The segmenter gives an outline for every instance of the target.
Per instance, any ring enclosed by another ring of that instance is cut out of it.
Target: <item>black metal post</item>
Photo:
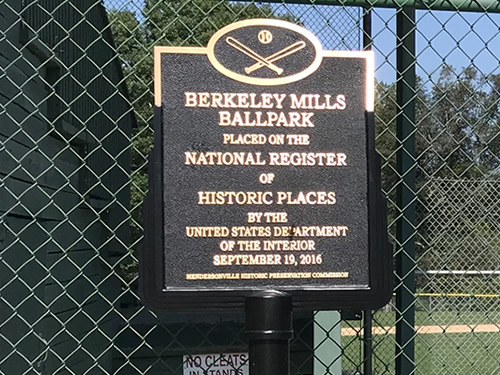
[[[363,49],[366,50],[371,50],[372,48],[373,43],[372,34],[372,13],[370,8],[362,8],[363,10]]]
[[[373,371],[373,354],[372,323],[373,314],[371,310],[367,310],[363,312],[363,375],[372,375]],[[373,45],[372,32],[372,13],[370,8],[365,7],[363,10],[363,50],[371,50]]]
[[[415,45],[416,35],[415,8],[403,7],[397,11],[397,125],[396,131],[398,140],[397,169],[400,179],[397,189],[397,198],[398,218],[396,230],[396,234],[398,245],[396,259],[396,375],[412,375],[415,371],[415,271],[416,197],[416,139],[415,135],[416,105],[416,54]]]
[[[290,369],[290,341],[293,336],[292,319],[292,298],[289,294],[277,291],[260,291],[247,297],[245,301],[246,325],[246,333],[249,340],[249,365],[250,375],[289,375]]]
[[[373,349],[372,345],[373,343],[372,328],[372,310],[366,310],[363,314],[363,348],[364,346],[363,354],[364,352],[363,373],[365,375],[372,375],[373,371],[373,361],[372,357],[373,353]]]

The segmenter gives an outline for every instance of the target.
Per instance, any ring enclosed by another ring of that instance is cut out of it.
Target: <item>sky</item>
[[[417,55],[417,73],[423,80],[424,84],[430,84],[437,81],[441,67],[445,64],[452,65],[458,73],[467,66],[474,65],[485,75],[500,73],[500,14],[447,11],[428,11],[418,10],[416,15],[417,23],[416,43]],[[358,49],[362,48],[361,41],[360,23],[361,13],[360,8],[350,8],[346,10],[335,6],[285,5],[273,5],[277,13],[288,11],[300,18],[305,27],[317,35],[322,42],[325,49]],[[394,82],[396,78],[396,35],[396,13],[394,9],[375,8],[372,13],[372,33],[376,58],[376,79],[388,83]],[[143,4],[143,0],[104,0],[105,7],[124,8],[134,11],[139,15]]]
[[[443,64],[452,65],[458,72],[468,66],[472,65],[485,75],[500,73],[500,35],[499,31],[500,19],[500,14],[492,14],[465,12],[443,11],[416,11],[417,29],[416,36],[417,74],[427,82],[436,81]],[[395,11],[390,9],[378,9],[373,16],[373,30],[374,42],[377,55],[377,77],[387,82],[392,82],[395,78],[395,53],[391,53],[396,43],[395,30]]]

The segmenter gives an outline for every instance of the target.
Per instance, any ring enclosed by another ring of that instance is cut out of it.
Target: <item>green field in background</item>
[[[438,334],[417,334],[415,340],[416,375],[500,375],[500,333],[440,333]],[[452,325],[467,325],[490,324],[500,325],[500,311],[486,313],[482,311],[472,312],[428,312],[418,311],[415,317],[416,325],[438,325],[444,327]],[[374,335],[373,340],[373,369],[375,374],[380,375],[384,374],[391,375],[395,374],[395,337],[392,333],[383,335]],[[363,372],[363,368],[355,368],[363,361],[362,342],[359,336],[345,336],[341,338],[344,351],[342,366],[346,370],[356,370]],[[373,326],[388,326],[393,327],[395,323],[395,312],[376,312],[374,316]],[[361,321],[344,321],[342,327],[360,327]]]
[[[416,336],[415,347],[416,374],[423,375],[469,375],[478,374],[491,375],[500,374],[500,341],[498,333],[468,333],[464,334],[420,334]],[[384,374],[391,375],[395,374],[394,360],[395,356],[395,339],[393,335],[386,335],[382,336],[375,336],[373,343],[374,347],[373,370],[375,374],[380,375]],[[362,363],[362,347],[357,339],[357,343],[351,337],[342,337],[344,352],[342,365],[344,370],[355,370],[357,364]],[[356,369],[362,373],[362,368]]]

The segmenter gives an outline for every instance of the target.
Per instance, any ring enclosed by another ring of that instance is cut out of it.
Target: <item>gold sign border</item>
[[[374,112],[375,92],[375,60],[373,51],[341,51],[321,50],[322,54],[320,59],[315,59],[321,63],[324,58],[358,58],[366,60],[366,86],[365,109],[370,112]],[[165,53],[174,54],[208,55],[209,53],[209,48],[199,47],[172,47],[156,46],[154,49],[154,100],[155,106],[162,106],[161,62],[161,55]],[[312,73],[304,74],[311,67],[298,74],[288,77],[280,78],[280,80],[301,75],[299,79],[278,82],[280,83],[266,84],[272,86],[283,85],[288,83],[295,82],[306,77]],[[209,44],[219,32],[227,28],[227,27],[220,30],[211,38]],[[272,20],[266,21],[275,21],[281,23],[286,21]],[[240,24],[247,21],[243,21],[235,24]],[[261,80],[269,81],[269,79],[263,79]],[[220,73],[224,73],[217,69]],[[319,66],[314,69],[315,71]],[[299,25],[297,28],[301,28]]]
[[[281,85],[298,81],[314,73],[320,67],[323,57],[322,50],[322,45],[315,35],[303,27],[282,20],[266,19],[252,19],[234,23],[224,27],[216,32],[210,39],[207,45],[208,52],[207,57],[214,68],[224,75],[239,82],[262,86],[274,86]],[[314,46],[315,52],[315,57],[313,61],[307,68],[300,72],[289,76],[278,78],[259,78],[247,76],[233,72],[225,67],[218,61],[214,51],[215,45],[221,37],[234,30],[244,28],[250,26],[268,26],[277,27],[293,31],[305,37]]]

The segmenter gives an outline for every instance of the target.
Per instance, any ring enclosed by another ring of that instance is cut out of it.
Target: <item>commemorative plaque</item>
[[[253,19],[228,25],[214,34],[206,47],[155,47],[155,142],[150,164],[150,191],[145,204],[146,243],[141,252],[140,268],[143,300],[152,307],[170,310],[242,307],[246,296],[256,290],[277,290],[291,294],[294,308],[315,309],[375,308],[386,303],[391,295],[391,251],[387,241],[385,204],[380,194],[379,162],[374,147],[374,56],[370,51],[324,51],[318,39],[304,28],[281,20]]]

